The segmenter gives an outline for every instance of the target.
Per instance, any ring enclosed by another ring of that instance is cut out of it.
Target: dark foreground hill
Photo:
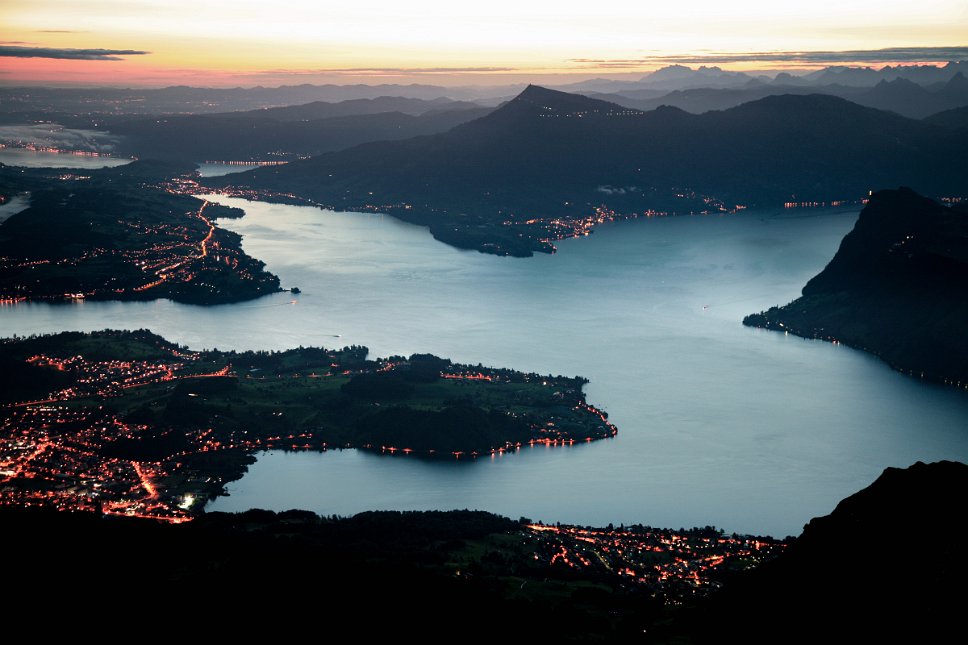
[[[393,142],[376,142],[275,167],[207,180],[207,185],[297,194],[326,206],[347,210],[380,210],[429,227],[436,237],[457,246],[518,255],[549,249],[547,231],[516,230],[510,225],[546,218],[583,219],[600,207],[621,213],[726,211],[737,205],[778,205],[786,201],[824,201],[862,198],[875,186],[908,184],[934,195],[968,192],[968,180],[961,163],[968,135],[825,95],[772,96],[727,110],[695,115],[671,107],[644,112],[593,99],[532,86],[494,112],[443,133]]]
[[[968,339],[963,332],[968,326],[968,210],[963,206],[947,207],[904,188],[876,192],[826,268],[805,285],[802,297],[785,306],[746,317],[744,324],[793,333],[804,337],[831,340],[871,352],[898,369],[919,377],[958,385],[968,385]]]
[[[0,523],[9,555],[3,570],[11,586],[5,604],[6,615],[43,627],[44,633],[129,633],[150,624],[155,631],[181,631],[180,615],[202,612],[207,616],[192,629],[195,635],[287,637],[313,631],[370,636],[418,635],[422,642],[452,642],[469,634],[518,641],[535,640],[686,643],[725,642],[872,642],[893,634],[923,642],[960,625],[967,567],[961,555],[961,541],[968,524],[963,512],[964,491],[968,489],[968,465],[940,462],[887,470],[872,486],[842,501],[829,516],[813,519],[788,551],[757,569],[723,576],[723,590],[695,606],[665,605],[635,584],[615,583],[615,576],[568,574],[537,562],[547,555],[522,523],[481,512],[369,512],[349,518],[321,518],[308,511],[213,513],[187,524],[167,525],[148,520],[28,509],[0,508]],[[708,533],[706,541],[726,538],[707,526]],[[581,535],[608,535],[612,527]]]
[[[968,465],[944,461],[930,464],[917,463],[906,469],[888,468],[871,486],[843,500],[830,515],[813,519],[787,552],[730,586],[722,596],[714,600],[704,616],[698,620],[700,642],[944,642],[962,630],[967,568],[961,538],[968,527],[968,519],[964,512],[964,498],[968,485]]]
[[[133,519],[101,519],[94,515],[0,509],[5,545],[18,555],[4,571],[16,585],[5,607],[5,615],[50,624],[43,633],[130,633],[147,627],[164,632],[185,630],[183,615],[200,614],[190,633],[218,637],[266,637],[283,641],[313,633],[340,641],[409,634],[424,642],[452,643],[468,636],[500,637],[519,643],[526,635],[557,639],[626,637],[662,606],[649,596],[616,591],[593,581],[548,581],[545,573],[511,571],[504,563],[511,559],[527,568],[519,522],[478,511],[424,512],[370,512],[343,519],[322,518],[305,511],[272,512],[256,510],[234,515],[214,513],[186,525],[171,526]]]

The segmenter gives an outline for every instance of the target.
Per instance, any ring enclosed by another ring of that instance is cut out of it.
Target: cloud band
[[[597,59],[589,58],[573,59],[572,62],[600,67],[629,68],[660,64],[722,64],[752,62],[774,62],[807,65],[825,65],[851,63],[909,63],[968,60],[968,46],[952,46],[948,47],[927,47],[889,48],[872,50],[820,51],[783,51],[692,54],[659,54],[627,59]]]
[[[105,61],[116,61],[123,60],[120,56],[139,55],[145,55],[151,52],[135,50],[92,49],[55,48],[0,45],[0,57],[29,58],[40,58],[74,60]]]

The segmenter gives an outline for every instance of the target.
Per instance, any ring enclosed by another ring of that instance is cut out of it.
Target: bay
[[[839,500],[869,484],[886,467],[943,459],[968,460],[968,398],[963,391],[931,385],[896,373],[869,355],[843,347],[741,326],[743,315],[794,299],[805,281],[822,269],[856,219],[856,211],[771,211],[627,221],[601,226],[589,237],[561,242],[559,254],[525,259],[502,258],[454,249],[433,240],[426,230],[380,215],[336,212],[210,196],[214,200],[246,209],[246,217],[219,223],[244,235],[243,247],[302,294],[277,294],[250,303],[202,308],[162,301],[139,303],[22,304],[0,308],[0,335],[52,332],[64,329],[147,328],[190,347],[232,349],[361,344],[377,355],[430,352],[459,361],[589,377],[588,401],[605,409],[620,430],[616,439],[568,448],[538,448],[474,462],[436,462],[347,451],[263,454],[243,479],[228,486],[230,494],[209,505],[210,510],[309,508],[320,513],[346,515],[370,509],[478,508],[516,517],[599,525],[637,522],[672,527],[713,524],[737,532],[796,534],[810,517],[828,513]]]

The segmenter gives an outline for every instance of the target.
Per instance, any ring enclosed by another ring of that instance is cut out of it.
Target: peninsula
[[[458,364],[428,354],[367,360],[367,348],[354,346],[337,350],[302,348],[279,352],[190,351],[144,331],[66,332],[51,336],[0,340],[0,505],[53,507],[61,510],[98,509],[107,514],[137,515],[179,522],[197,515],[207,500],[224,493],[224,483],[241,477],[257,451],[269,449],[308,450],[359,448],[383,453],[455,460],[514,450],[530,445],[570,445],[614,436],[617,431],[603,412],[588,404],[582,391],[585,379]]]

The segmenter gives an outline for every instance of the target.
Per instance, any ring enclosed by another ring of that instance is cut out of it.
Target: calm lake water
[[[436,462],[347,451],[320,453],[266,453],[210,510],[305,508],[344,515],[371,509],[479,508],[511,516],[583,524],[636,523],[675,527],[712,524],[736,532],[796,534],[811,517],[828,513],[840,499],[868,485],[886,467],[943,459],[968,460],[968,395],[899,375],[869,355],[843,347],[742,327],[743,315],[794,299],[805,281],[822,269],[856,219],[856,211],[747,212],[735,215],[655,219],[607,224],[586,238],[561,242],[558,255],[515,260],[456,250],[433,240],[426,230],[386,217],[214,198],[246,210],[246,217],[220,223],[244,235],[244,247],[302,295],[279,294],[245,304],[203,308],[167,302],[35,304],[0,307],[0,334],[143,327],[197,348],[286,348],[301,345],[367,345],[373,355],[430,352],[459,361],[589,377],[588,401],[605,409],[620,431],[615,439],[568,448],[536,448],[480,461]]]
[[[80,169],[95,169],[123,165],[131,162],[131,159],[99,156],[101,157],[77,155],[67,153],[39,152],[24,149],[10,148],[0,148],[0,163],[12,166],[30,167],[34,168],[41,167],[46,167]]]
[[[49,167],[56,168],[87,169],[96,169],[108,167],[114,167],[131,163],[130,159],[115,157],[77,155],[66,153],[44,152],[9,147],[0,149],[0,163],[12,166],[39,168]],[[198,170],[201,177],[222,176],[228,174],[248,171],[256,167],[244,165],[198,162]]]
[[[198,162],[198,170],[201,177],[207,177],[222,176],[230,174],[248,171],[254,169],[257,165],[244,165],[228,163]]]

